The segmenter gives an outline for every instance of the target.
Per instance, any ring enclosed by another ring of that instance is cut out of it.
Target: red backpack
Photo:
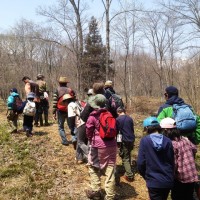
[[[104,113],[103,111],[100,115],[99,122],[100,120],[100,127],[99,134],[102,139],[111,139],[115,138],[117,134],[116,125],[116,120],[109,111],[105,111]]]
[[[57,109],[61,111],[67,112],[68,108],[68,106],[65,102],[65,106],[63,103],[63,96],[66,94],[71,94],[69,95],[74,96],[74,93],[72,89],[70,88],[68,88],[68,92],[64,94],[60,97],[59,98],[57,104]]]

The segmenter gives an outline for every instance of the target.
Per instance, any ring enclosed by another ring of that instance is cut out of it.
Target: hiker
[[[104,83],[102,82],[95,82],[92,87],[93,94],[88,96],[88,99],[86,105],[84,109],[81,113],[80,115],[81,119],[85,122],[87,122],[87,120],[91,112],[94,110],[90,105],[89,101],[91,97],[97,95],[95,94],[100,94],[104,95]]]
[[[34,102],[39,102],[40,98],[39,100],[39,88],[38,84],[37,84],[33,81],[27,76],[24,76],[22,79],[22,80],[25,84],[25,92],[26,96],[31,92],[33,92],[35,95]]]
[[[93,89],[92,88],[88,90],[87,95],[86,102],[87,102],[89,98],[93,95],[94,95]]]
[[[33,125],[34,116],[36,112],[36,106],[34,101],[35,97],[35,93],[31,92],[27,95],[27,99],[26,104],[23,111],[23,128],[26,133],[26,136],[29,137],[33,136],[33,131],[32,133]]]
[[[74,91],[66,85],[70,82],[67,79],[67,77],[60,77],[58,83],[59,81],[59,86],[55,91],[53,95],[53,118],[58,120],[58,127],[60,136],[62,141],[60,142],[64,145],[67,146],[69,145],[69,141],[67,140],[66,133],[64,127],[65,120],[67,120],[67,123],[70,129],[68,117],[67,105],[62,105],[62,99],[65,94],[70,94]],[[76,143],[76,138],[74,135],[74,130],[72,127],[70,130],[72,138],[72,143]]]
[[[171,191],[171,199],[174,200],[191,200],[193,199],[193,195],[195,184],[198,180],[198,173],[195,164],[195,159],[194,157],[197,151],[197,147],[186,137],[180,135],[180,131],[176,128],[176,124],[174,119],[170,118],[165,118],[160,121],[160,125],[162,129],[162,133],[166,136],[172,140],[173,148],[174,148],[175,170],[175,180],[173,189]]]
[[[167,200],[167,198],[171,188],[173,187],[174,179],[174,155],[172,143],[170,139],[165,136],[161,134],[161,128],[158,121],[156,117],[147,117],[143,122],[144,131],[147,133],[147,136],[143,137],[140,142],[138,154],[137,163],[138,170],[140,174],[145,180],[147,185],[149,196],[151,200]]]
[[[37,104],[36,102],[36,110],[35,121],[34,125],[38,127],[40,122],[40,126],[46,125],[44,126],[49,126],[48,117],[48,111],[49,107],[48,94],[46,82],[44,80],[45,77],[41,74],[38,74],[37,76],[37,80],[36,82],[39,86],[39,96],[40,100]],[[43,125],[43,113],[44,115],[44,121],[45,123]]]
[[[117,113],[117,108],[119,107],[124,108],[124,105],[121,97],[115,93],[115,90],[113,89],[113,85],[112,81],[109,80],[105,82],[104,87],[104,92],[105,90],[104,94],[107,100],[106,106],[108,110],[112,113],[113,117],[117,118],[118,114]]]
[[[77,145],[74,145],[74,149],[76,150],[76,160],[78,164],[87,163],[88,150],[86,134],[85,123],[80,117],[80,114],[83,108],[82,109],[81,105],[75,97],[70,95],[71,94],[65,94],[63,97],[63,103],[67,103],[68,107],[68,117],[69,125],[70,127],[74,127],[74,133],[76,134],[77,140]]]
[[[169,117],[175,119],[177,127],[180,131],[181,135],[187,135],[187,136],[194,144],[193,132],[196,128],[196,118],[191,107],[187,103],[186,105],[183,99],[179,97],[179,93],[177,88],[173,86],[170,86],[165,89],[165,93],[164,93],[166,101],[159,109],[158,111],[157,118],[159,122],[163,119],[167,117]]]
[[[7,108],[8,106],[7,115],[7,119],[11,128],[10,134],[11,133],[17,133],[18,123],[18,117],[19,113],[15,110],[14,109],[15,98],[18,97],[19,99],[19,96],[18,92],[16,88],[12,88],[10,91],[10,93],[7,100]]]
[[[120,151],[119,154],[122,160],[122,164],[125,169],[125,174],[123,177],[126,181],[131,182],[134,180],[134,175],[131,169],[131,152],[133,149],[135,139],[134,130],[134,126],[133,119],[129,116],[126,114],[126,110],[123,108],[119,107],[117,110],[118,116],[116,120],[117,122],[117,128],[118,132],[117,139],[118,146]]]
[[[105,107],[106,99],[104,95],[100,94],[97,94],[91,98],[89,103],[94,110],[90,115],[87,121],[86,126],[86,132],[89,142],[90,147],[88,157],[88,165],[90,177],[90,185],[91,189],[86,190],[86,194],[89,199],[101,199],[101,187],[100,172],[106,175],[105,185],[105,189],[106,195],[105,199],[109,200],[113,200],[115,197],[115,177],[114,173],[115,169],[116,161],[117,145],[115,137],[112,139],[103,140],[100,136],[100,123],[99,119],[102,112],[106,111]]]

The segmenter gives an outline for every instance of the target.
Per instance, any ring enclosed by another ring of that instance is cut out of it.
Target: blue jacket
[[[174,153],[172,143],[170,139],[165,136],[161,134],[156,133],[152,133],[152,134],[146,136],[142,138],[140,142],[137,163],[138,170],[140,174],[145,180],[148,188],[171,188],[173,187],[174,177]]]
[[[117,120],[117,129],[122,135],[122,141],[130,142],[134,142],[135,138],[134,131],[134,124],[133,120],[130,116],[126,115],[122,115],[118,117],[117,116],[116,122]]]
[[[8,98],[7,100],[7,104],[8,110],[12,110],[13,106],[14,98],[15,97],[19,96],[19,94],[14,92],[12,92]]]

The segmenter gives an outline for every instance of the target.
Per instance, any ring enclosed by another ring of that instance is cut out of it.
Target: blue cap
[[[150,117],[146,118],[143,122],[143,126],[146,127],[151,126],[155,126],[159,125],[159,123],[156,117]]]

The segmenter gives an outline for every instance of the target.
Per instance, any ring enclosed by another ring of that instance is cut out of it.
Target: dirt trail
[[[52,122],[51,126],[45,127],[34,127],[34,131],[35,133],[33,137],[27,138],[24,133],[17,134],[13,134],[12,136],[14,140],[28,142],[31,146],[31,155],[37,164],[37,168],[31,172],[33,178],[37,185],[43,187],[43,189],[47,188],[47,192],[42,199],[55,200],[69,199],[76,200],[87,200],[84,190],[89,188],[89,178],[87,166],[84,164],[77,164],[75,160],[75,152],[71,143],[69,146],[64,146],[61,144],[60,137],[58,133],[58,126],[56,122]],[[136,173],[134,182],[130,183],[127,182],[121,178],[121,187],[116,187],[116,192],[120,195],[122,200],[125,199],[129,200],[133,199],[138,200],[148,200],[147,192],[144,180]],[[27,179],[24,177],[18,177],[14,182],[10,179],[5,182],[6,186],[8,187],[19,182],[16,184],[26,184]],[[1,123],[5,123],[5,112],[1,112]],[[41,191],[35,188],[34,195],[29,199],[38,199],[33,197]],[[71,136],[67,133],[68,140],[71,140]],[[120,163],[120,159],[118,157],[118,164]],[[102,184],[104,181],[104,177],[102,177]],[[9,199],[4,196],[4,199]],[[20,125],[22,122],[20,119]],[[29,195],[33,195],[32,193]]]

